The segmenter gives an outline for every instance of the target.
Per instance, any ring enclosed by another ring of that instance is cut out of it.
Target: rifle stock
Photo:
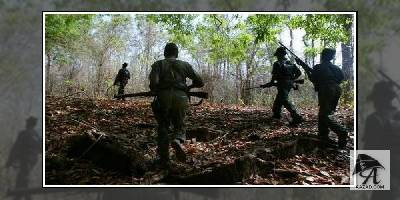
[[[120,98],[137,97],[150,97],[155,96],[157,95],[149,91],[147,92],[143,92],[135,93],[120,95],[114,95],[114,98]],[[208,93],[206,92],[187,92],[187,95],[190,96],[196,97],[204,99],[208,99]]]

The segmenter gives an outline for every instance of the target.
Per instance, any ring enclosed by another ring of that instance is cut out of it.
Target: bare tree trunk
[[[46,81],[45,79],[47,86],[48,87],[44,89],[46,89],[48,95],[51,95],[52,93],[52,83],[50,82],[51,80],[50,75],[51,61],[51,57],[50,53],[47,53],[47,57],[46,74]]]
[[[313,54],[312,59],[312,66],[315,66],[315,57]],[[311,42],[311,46],[314,50],[315,44],[314,43],[314,39],[312,39]]]
[[[289,29],[290,41],[290,45],[289,47],[292,52],[293,52],[293,48],[294,50],[293,45],[294,38],[293,34],[293,31],[290,27]],[[290,59],[293,63],[294,60],[293,55],[292,57],[291,55]],[[292,19],[290,18],[292,17],[288,16],[288,20]]]
[[[341,43],[342,55],[342,68],[345,76],[345,80],[349,80],[352,81],[353,79],[353,44],[352,39],[353,37],[352,24],[349,24],[346,28],[347,31],[350,38],[349,39],[347,43]]]

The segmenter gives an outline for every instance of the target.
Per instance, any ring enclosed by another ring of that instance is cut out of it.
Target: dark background
[[[374,83],[380,79],[376,75],[376,69],[384,69],[394,80],[399,81],[400,73],[397,64],[397,58],[399,54],[400,24],[396,19],[400,14],[400,1],[364,0],[353,1],[341,0],[309,0],[305,1],[295,0],[274,1],[256,0],[200,0],[196,1],[186,0],[90,0],[83,2],[76,0],[33,0],[29,1],[19,0],[10,1],[0,0],[0,123],[1,127],[0,138],[0,199],[13,199],[7,196],[7,191],[14,187],[16,174],[15,170],[5,168],[5,163],[11,148],[19,132],[24,128],[26,119],[31,115],[39,118],[37,131],[42,132],[42,51],[42,11],[191,11],[195,10],[204,11],[276,11],[280,10],[299,11],[358,11],[358,33],[357,37],[358,49],[357,63],[358,70],[358,148],[363,149],[363,130],[365,117],[371,112],[372,106],[366,99]],[[79,188],[75,189],[42,189],[37,191],[43,193],[32,196],[32,199],[156,199],[203,199],[207,198],[212,199],[371,199],[371,192],[351,191],[347,188],[225,188],[179,189],[157,188],[92,189]],[[32,170],[32,180],[29,185],[33,188],[42,187],[42,156],[40,160]],[[398,194],[398,186],[393,184],[393,180],[400,179],[392,176],[391,194]],[[378,192],[384,196],[390,192]],[[388,145],[388,149],[396,148]]]

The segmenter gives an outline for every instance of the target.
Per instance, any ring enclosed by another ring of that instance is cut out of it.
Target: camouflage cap
[[[128,65],[129,64],[125,62],[121,65],[124,67],[127,67]]]
[[[287,55],[286,48],[284,47],[278,47],[275,52],[274,55],[275,56],[282,56]]]

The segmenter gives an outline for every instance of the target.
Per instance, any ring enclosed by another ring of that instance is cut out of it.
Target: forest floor
[[[170,148],[173,169],[168,171],[162,170],[154,166],[153,162],[156,158],[156,123],[150,107],[151,99],[131,99],[126,101],[106,100],[95,100],[74,98],[46,97],[45,114],[45,184],[77,185],[173,184],[185,185],[218,184],[285,184],[316,185],[325,184],[349,184],[350,152],[353,148],[354,132],[349,133],[349,142],[345,150],[339,150],[332,146],[321,148],[317,135],[317,108],[298,108],[305,118],[305,122],[296,127],[290,127],[288,114],[285,110],[281,120],[271,120],[271,108],[264,107],[212,104],[206,102],[197,106],[191,106],[187,119],[187,140],[184,145],[188,160],[184,163],[176,161],[174,151]],[[340,108],[335,117],[349,129],[353,130],[353,110]],[[331,138],[336,141],[336,135],[332,133]]]

